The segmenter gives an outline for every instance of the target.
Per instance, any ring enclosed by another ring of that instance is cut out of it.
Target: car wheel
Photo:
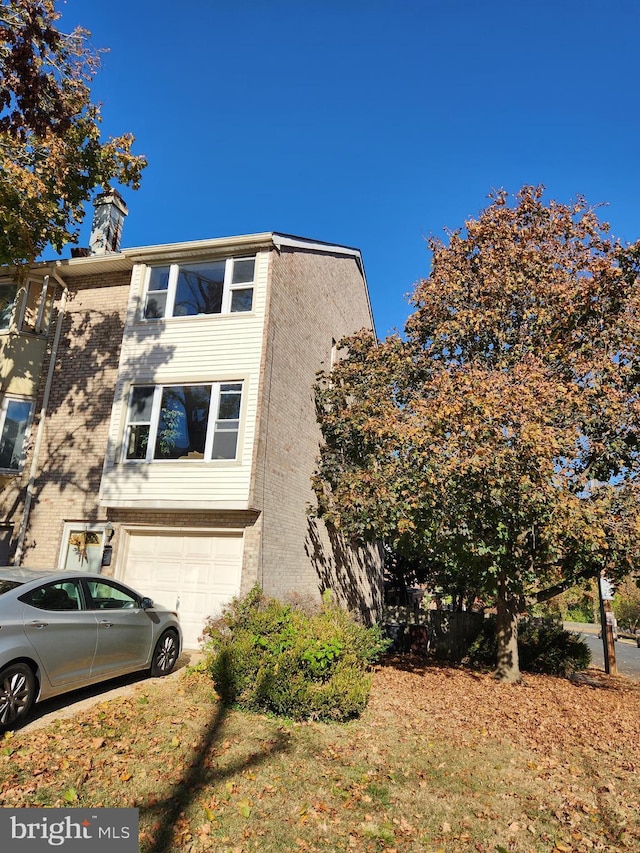
[[[153,655],[150,670],[151,675],[155,677],[169,674],[173,669],[178,658],[179,646],[177,634],[171,630],[167,630],[161,636],[156,644]]]
[[[25,664],[18,663],[7,667],[0,672],[0,731],[16,726],[27,716],[35,699],[36,691],[36,680],[30,667]]]

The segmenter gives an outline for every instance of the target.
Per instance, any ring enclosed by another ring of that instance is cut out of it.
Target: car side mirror
[[[154,606],[153,605],[153,601],[151,598],[147,597],[143,597],[141,601],[141,605],[143,610],[151,609],[150,608]]]

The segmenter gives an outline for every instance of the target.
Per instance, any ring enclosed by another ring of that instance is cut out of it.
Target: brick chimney
[[[114,252],[119,252],[124,218],[128,215],[128,210],[120,194],[115,189],[110,189],[98,196],[94,203],[94,212],[89,251],[91,255],[100,255]]]

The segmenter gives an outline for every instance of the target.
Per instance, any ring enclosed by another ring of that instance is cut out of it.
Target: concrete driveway
[[[61,695],[37,704],[32,710],[27,721],[20,731],[26,732],[44,727],[59,719],[69,718],[94,705],[121,696],[132,695],[142,684],[159,682],[159,678],[150,678],[146,672],[137,672]],[[174,679],[179,677],[187,666],[196,664],[202,657],[202,652],[185,650],[181,654],[174,671],[163,679]]]

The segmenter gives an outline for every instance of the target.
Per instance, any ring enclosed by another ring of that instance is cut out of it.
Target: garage
[[[183,632],[184,648],[197,649],[204,622],[209,615],[219,615],[222,608],[240,589],[243,545],[242,532],[219,533],[203,532],[171,532],[152,530],[130,530],[125,532],[128,540],[122,580],[169,609],[177,609]]]

